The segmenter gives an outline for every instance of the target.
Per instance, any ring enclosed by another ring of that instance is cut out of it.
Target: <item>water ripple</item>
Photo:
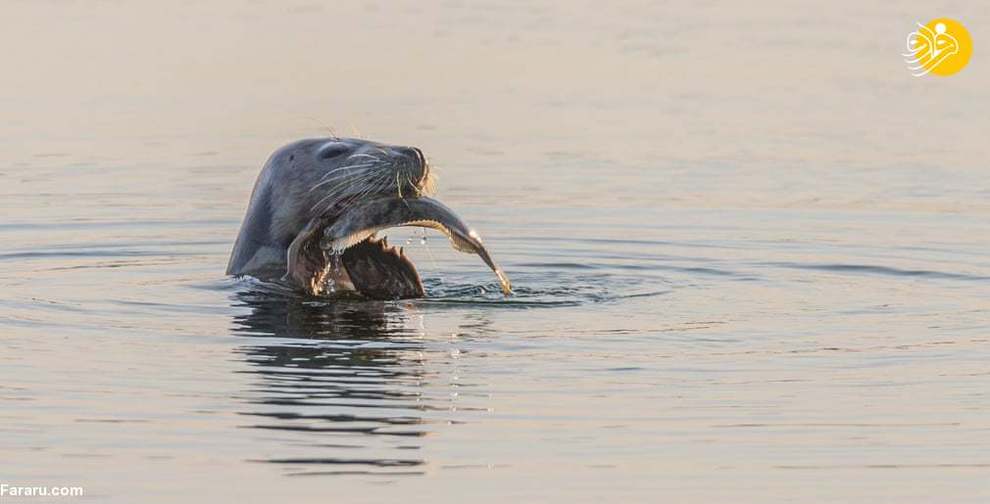
[[[985,281],[990,280],[990,276],[977,275],[961,273],[918,269],[904,269],[881,265],[859,264],[843,264],[833,263],[817,264],[786,262],[768,262],[762,264],[776,267],[842,273],[887,275],[901,277],[915,277],[950,280],[971,281]]]

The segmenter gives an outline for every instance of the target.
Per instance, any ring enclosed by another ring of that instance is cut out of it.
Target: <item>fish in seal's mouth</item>
[[[398,299],[422,297],[425,293],[422,281],[414,265],[401,249],[388,245],[386,238],[376,238],[379,232],[395,227],[414,226],[434,229],[446,235],[455,250],[479,255],[495,274],[505,295],[511,294],[511,283],[500,267],[495,263],[478,234],[460,219],[449,207],[430,197],[397,197],[380,198],[358,203],[350,207],[332,222],[320,222],[302,232],[289,249],[288,274],[309,287],[316,295],[328,289],[337,292],[355,291],[366,297],[377,299]]]

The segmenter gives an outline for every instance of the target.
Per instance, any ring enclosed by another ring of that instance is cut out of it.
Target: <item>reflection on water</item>
[[[271,342],[259,340],[238,350],[250,366],[245,372],[256,376],[255,387],[244,395],[247,408],[240,413],[251,420],[241,427],[276,431],[278,440],[295,448],[307,446],[313,455],[261,459],[257,461],[287,465],[293,475],[370,473],[420,474],[415,468],[425,463],[416,454],[429,427],[422,414],[425,409],[436,408],[420,391],[420,384],[427,379],[420,361],[423,348],[419,333],[407,329],[406,311],[394,303],[372,302],[330,302],[311,300],[260,290],[238,292],[237,303],[250,309],[249,313],[235,317],[235,333],[255,337],[274,338]],[[320,466],[328,469],[312,470],[307,466]]]

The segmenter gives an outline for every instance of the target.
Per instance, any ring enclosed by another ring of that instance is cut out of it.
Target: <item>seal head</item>
[[[434,184],[429,162],[421,150],[413,147],[394,146],[358,139],[331,138],[302,140],[283,147],[271,156],[259,175],[227,268],[227,274],[253,276],[262,280],[287,283],[314,295],[351,292],[375,299],[394,299],[420,297],[425,294],[417,269],[399,248],[389,247],[385,238],[378,239],[377,233],[396,226],[421,226],[439,230],[447,235],[455,249],[478,254],[496,273],[506,294],[511,290],[507,279],[482,244],[480,237],[443,204],[427,196],[433,193]]]

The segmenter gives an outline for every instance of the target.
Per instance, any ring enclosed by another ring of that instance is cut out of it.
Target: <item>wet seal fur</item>
[[[305,139],[285,146],[271,155],[256,181],[244,220],[232,251],[227,269],[229,275],[249,275],[262,280],[284,283],[314,295],[349,292],[376,299],[394,299],[422,297],[425,292],[418,272],[400,248],[389,247],[385,238],[378,239],[375,234],[390,227],[418,226],[436,229],[448,235],[455,249],[478,254],[495,272],[505,293],[512,292],[508,280],[483,245],[479,236],[442,203],[427,196],[433,193],[433,178],[428,160],[420,149],[347,138]]]

